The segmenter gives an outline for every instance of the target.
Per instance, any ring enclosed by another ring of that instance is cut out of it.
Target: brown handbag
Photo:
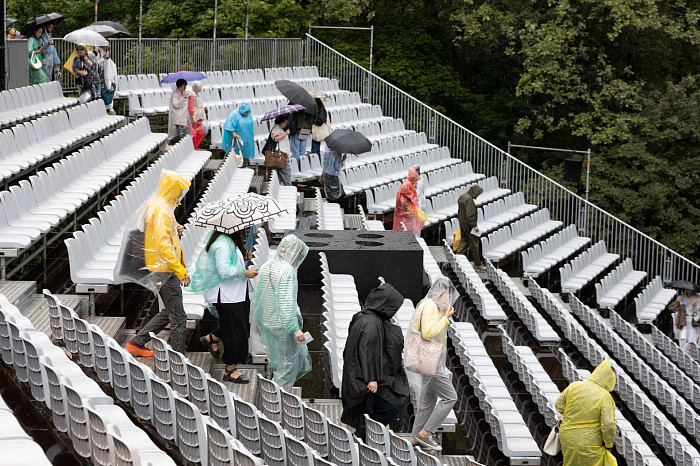
[[[287,153],[281,152],[268,150],[263,152],[265,158],[265,162],[264,164],[266,168],[277,169],[281,169],[285,168],[287,161]]]

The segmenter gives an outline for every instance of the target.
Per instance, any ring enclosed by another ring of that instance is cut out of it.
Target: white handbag
[[[40,70],[43,66],[42,62],[36,54],[36,51],[33,51],[30,59],[30,63],[31,67],[35,70]]]
[[[312,134],[312,139],[316,142],[322,142],[330,134],[331,130],[330,126],[327,122],[320,125],[313,125],[311,130]]]
[[[545,454],[552,456],[556,456],[561,450],[561,446],[559,438],[559,426],[561,421],[561,417],[552,429],[546,441],[542,450]]]

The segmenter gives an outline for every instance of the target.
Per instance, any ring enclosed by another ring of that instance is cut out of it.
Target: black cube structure
[[[313,285],[321,283],[321,271],[319,251],[326,254],[331,272],[335,274],[348,274],[353,276],[360,299],[364,299],[370,290],[378,285],[378,277],[382,277],[393,286],[406,298],[410,299],[416,303],[423,297],[423,250],[411,232],[345,230],[339,231],[295,230],[286,233],[293,233],[308,245],[310,249],[309,254],[298,270],[299,283]]]

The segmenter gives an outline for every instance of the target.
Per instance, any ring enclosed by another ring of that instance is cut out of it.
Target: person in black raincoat
[[[344,363],[342,385],[342,398],[343,410],[341,421],[355,428],[355,436],[364,440],[365,432],[365,412],[373,419],[387,426],[409,402],[409,388],[408,379],[403,364],[404,335],[400,327],[389,321],[402,305],[404,300],[401,294],[391,285],[385,283],[369,292],[362,311],[354,315],[349,327],[349,332],[343,355]]]

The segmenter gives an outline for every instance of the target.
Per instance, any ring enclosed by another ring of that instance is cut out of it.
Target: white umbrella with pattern
[[[226,233],[230,233],[244,229],[248,227],[261,224],[287,214],[287,210],[280,207],[276,200],[253,193],[248,193],[232,198],[225,198],[218,201],[205,204],[197,210],[194,219],[194,225]]]

